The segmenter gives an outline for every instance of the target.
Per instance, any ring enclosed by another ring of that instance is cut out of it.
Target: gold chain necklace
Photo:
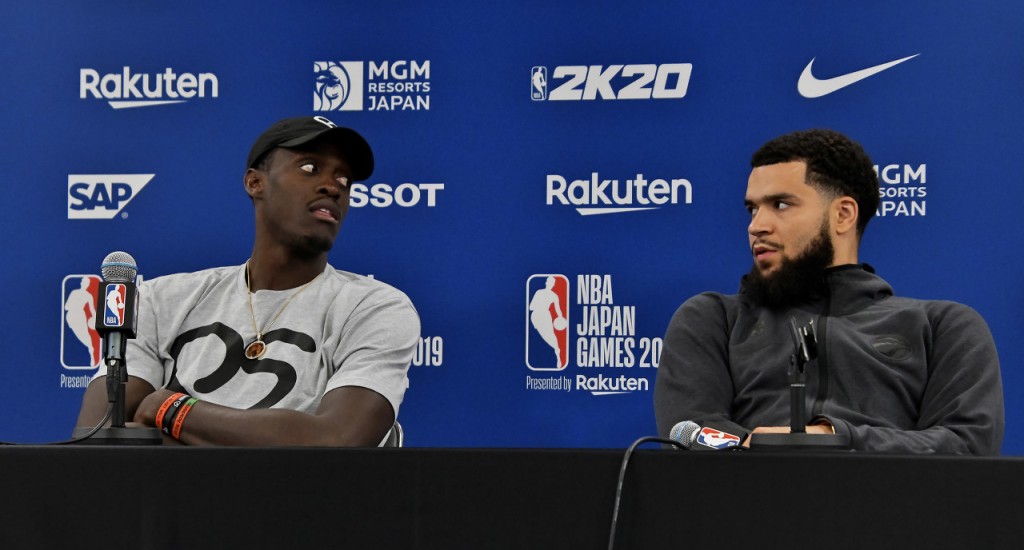
[[[262,330],[258,329],[252,302],[252,294],[250,282],[249,264],[247,260],[245,267],[245,273],[248,303],[254,330],[256,334],[255,339],[246,346],[244,350],[245,357],[251,360],[257,360],[262,358],[265,354],[267,345],[262,339],[264,334],[273,327],[274,324],[286,308],[291,302],[295,298],[319,277],[319,274],[294,292],[277,311]]]

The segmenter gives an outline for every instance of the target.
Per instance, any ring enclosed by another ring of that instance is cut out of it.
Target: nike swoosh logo
[[[822,80],[813,76],[812,72],[813,58],[804,69],[798,80],[798,91],[805,98],[818,98],[829,94],[886,70],[894,66],[916,57],[921,54],[916,54],[907,57],[832,78]]]

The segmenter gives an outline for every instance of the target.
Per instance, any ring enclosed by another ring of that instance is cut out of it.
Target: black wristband
[[[164,434],[171,435],[174,421],[178,414],[180,413],[182,404],[192,397],[188,394],[184,394],[174,401],[165,413],[164,416],[161,430]]]

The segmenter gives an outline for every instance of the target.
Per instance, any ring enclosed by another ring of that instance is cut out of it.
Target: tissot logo
[[[161,73],[142,73],[133,71],[130,67],[124,66],[121,72],[110,73],[101,75],[99,71],[91,68],[80,69],[80,99],[107,99],[110,106],[115,109],[131,108],[181,103],[196,98],[217,98],[219,94],[219,86],[217,78],[213,73],[176,73],[170,66]]]
[[[812,58],[803,71],[798,80],[798,91],[803,97],[810,98],[822,97],[858,82],[920,55],[920,53],[857,71],[826,79],[816,78],[812,73],[812,66],[816,58]]]
[[[438,194],[444,190],[445,183],[404,183],[396,186],[386,183],[377,183],[369,186],[362,183],[356,183],[351,186],[350,206],[354,208],[369,206],[384,208],[393,206],[406,207],[424,206],[431,208],[436,207],[438,203]]]

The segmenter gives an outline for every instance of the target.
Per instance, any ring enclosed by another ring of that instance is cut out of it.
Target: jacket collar
[[[841,316],[856,312],[893,295],[893,289],[886,281],[877,275],[872,267],[866,264],[853,264],[831,267],[826,272],[829,291],[829,313],[833,316]]]

